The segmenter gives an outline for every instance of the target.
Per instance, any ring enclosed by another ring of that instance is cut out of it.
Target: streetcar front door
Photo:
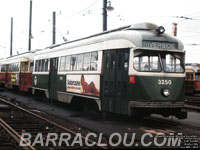
[[[114,50],[104,51],[104,55],[103,60],[104,58],[103,77],[103,83],[102,102],[102,111],[117,113],[123,114],[127,114],[128,110],[128,101],[127,97],[128,87],[129,77],[128,79],[129,55],[129,50],[127,49],[122,49],[118,50]]]
[[[50,61],[50,69],[49,84],[49,98],[52,99],[57,99],[57,88],[56,90],[57,86],[57,78],[58,62],[58,58],[51,58]]]

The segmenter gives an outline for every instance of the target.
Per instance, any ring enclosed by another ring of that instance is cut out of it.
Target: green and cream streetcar
[[[44,92],[46,96],[51,99],[55,99],[62,102],[70,103],[74,100],[83,98],[93,100],[97,104],[100,111],[129,115],[140,112],[143,116],[155,113],[160,114],[166,117],[172,115],[178,118],[183,119],[187,117],[186,113],[182,111],[184,104],[184,78],[185,76],[183,43],[174,37],[164,33],[165,29],[154,24],[148,23],[140,23],[104,32],[84,38],[49,47],[44,50],[36,52],[34,61],[33,84],[33,94],[40,92]]]

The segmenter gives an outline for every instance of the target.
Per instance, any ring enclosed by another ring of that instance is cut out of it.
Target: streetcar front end
[[[139,30],[141,34],[141,44],[136,45],[130,52],[129,80],[129,89],[128,87],[129,103],[128,105],[129,109],[129,113],[133,114],[138,114],[147,116],[151,114],[158,114],[162,115],[166,117],[170,116],[174,116],[180,119],[184,119],[187,117],[187,113],[182,110],[184,106],[184,90],[185,68],[185,53],[183,49],[183,44],[179,40],[172,36],[165,34],[161,33],[159,34],[156,29],[154,33],[152,30]],[[158,29],[162,29],[161,27]]]

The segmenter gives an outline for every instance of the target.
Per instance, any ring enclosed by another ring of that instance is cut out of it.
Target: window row
[[[19,72],[19,70],[20,64],[18,63],[12,63],[14,64],[9,64],[8,67],[8,72]]]
[[[48,68],[49,60],[47,59],[44,59],[40,60],[36,60],[35,67],[35,72],[48,72]]]
[[[29,71],[29,64],[28,66],[29,62],[22,62],[20,66],[20,63],[18,63],[8,64],[8,72],[19,72],[19,68],[21,67],[20,71],[22,72],[26,72]],[[6,72],[7,70],[6,71],[7,66],[6,63],[5,65],[1,65],[0,68],[0,72]],[[32,72],[33,64],[32,62],[31,65],[30,71]]]
[[[6,72],[6,65],[1,65],[1,69],[0,72]]]
[[[98,52],[90,52],[92,53],[87,53],[75,55],[66,56],[62,56],[60,62],[60,66],[59,71],[63,72],[66,71],[95,71],[97,70],[98,62]]]

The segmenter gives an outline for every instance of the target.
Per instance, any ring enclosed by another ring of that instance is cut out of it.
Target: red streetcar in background
[[[189,63],[191,64],[187,64],[185,65],[186,69],[185,85],[185,93],[190,95],[199,94],[200,94],[200,64],[194,63]]]
[[[1,88],[7,88],[14,89],[25,92],[28,92],[30,87],[32,86],[32,74],[33,66],[34,52],[27,52],[29,53],[25,53],[7,58],[7,59],[0,60],[0,84]]]

